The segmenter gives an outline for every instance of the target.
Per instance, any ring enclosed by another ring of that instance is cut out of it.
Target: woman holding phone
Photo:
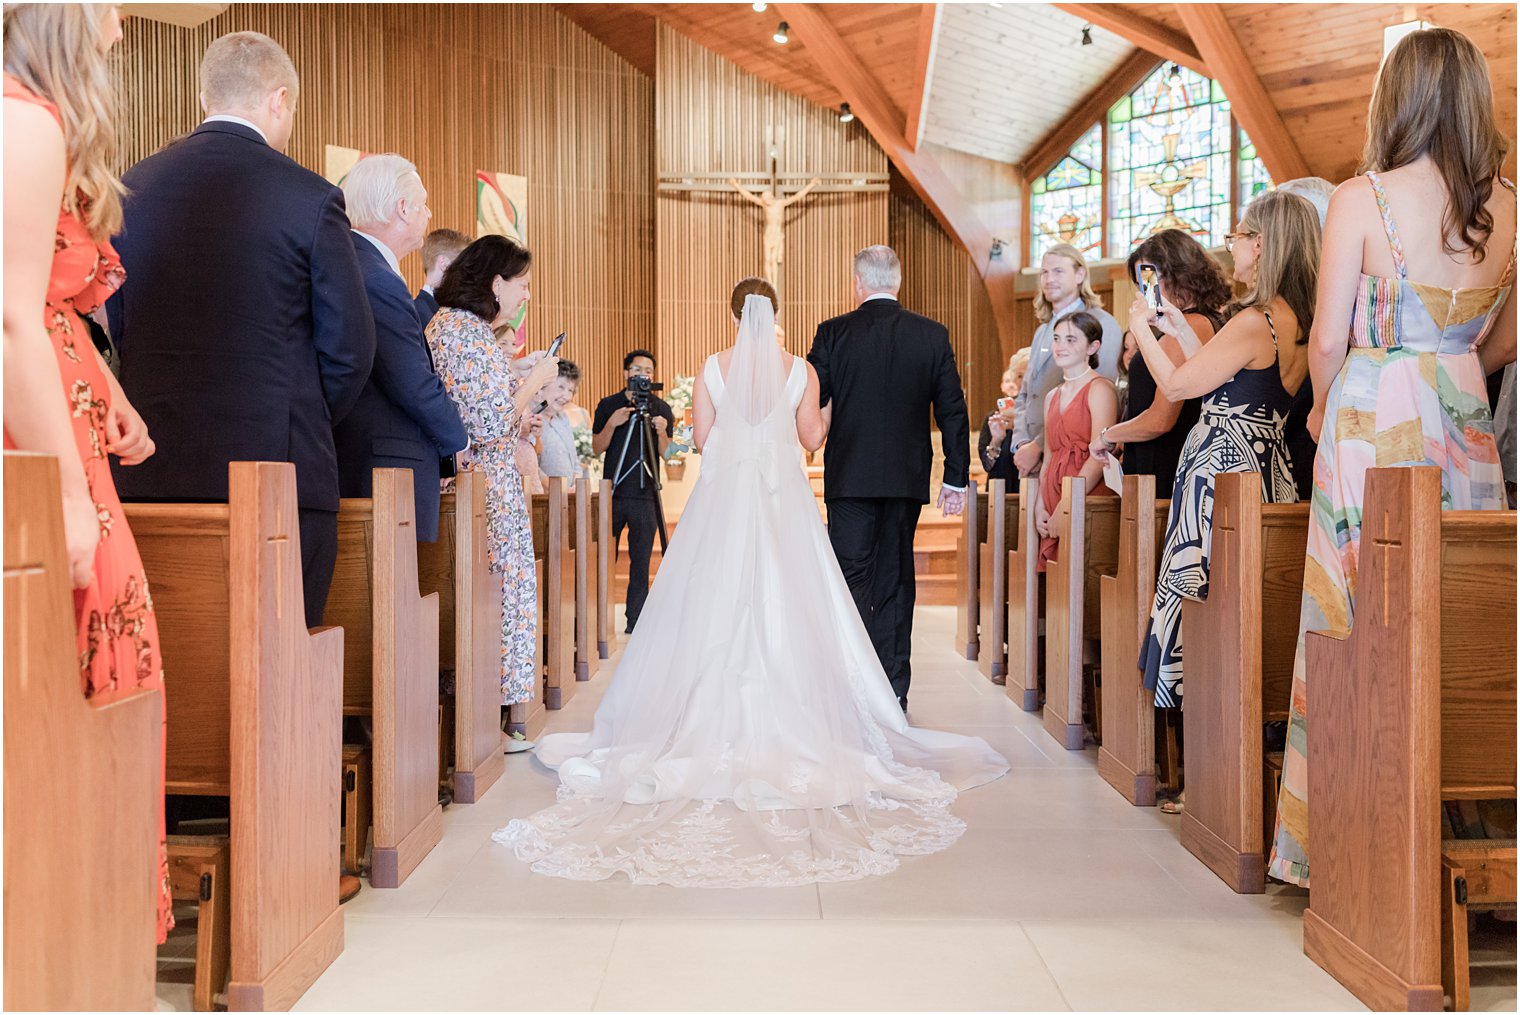
[[[1307,338],[1312,322],[1320,248],[1317,216],[1307,200],[1292,194],[1268,192],[1253,200],[1227,242],[1234,255],[1236,279],[1250,287],[1223,328],[1204,346],[1180,309],[1163,296],[1161,313],[1140,294],[1130,309],[1129,325],[1160,394],[1175,404],[1202,397],[1200,419],[1186,438],[1174,479],[1165,548],[1159,567],[1151,617],[1138,664],[1158,706],[1181,706],[1183,699],[1180,624],[1182,599],[1207,599],[1214,477],[1223,472],[1259,472],[1265,503],[1297,501],[1283,429],[1293,398],[1308,375]],[[1175,339],[1186,358],[1177,366],[1151,330]]]
[[[1107,428],[1091,446],[1091,453],[1102,462],[1122,446],[1124,472],[1128,475],[1155,476],[1157,499],[1171,500],[1173,482],[1184,444],[1200,416],[1201,398],[1192,398],[1176,403],[1159,390],[1143,356],[1136,355],[1128,366],[1128,380],[1122,422]],[[1153,282],[1166,302],[1180,308],[1183,318],[1201,343],[1207,343],[1223,325],[1223,309],[1231,297],[1230,285],[1218,263],[1192,236],[1178,229],[1165,229],[1146,239],[1129,255],[1129,275],[1141,286],[1140,271],[1148,265],[1155,270]],[[1187,359],[1175,337],[1162,332],[1157,339],[1173,366],[1181,366]],[[1127,332],[1126,343],[1139,340]]]

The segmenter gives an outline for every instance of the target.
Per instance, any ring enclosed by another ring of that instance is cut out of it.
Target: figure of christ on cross
[[[764,217],[763,250],[764,277],[775,284],[779,284],[781,266],[784,259],[784,213],[788,207],[802,200],[821,183],[821,178],[815,177],[801,190],[786,198],[781,198],[774,187],[757,193],[747,189],[731,176],[726,182],[744,198],[762,209]]]

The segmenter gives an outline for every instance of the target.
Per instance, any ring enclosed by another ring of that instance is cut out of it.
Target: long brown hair
[[[64,210],[80,215],[92,237],[100,241],[118,232],[122,221],[121,195],[125,192],[113,168],[117,155],[115,88],[105,55],[100,48],[100,24],[109,7],[102,4],[6,3],[3,14],[4,70],[31,91],[55,104],[61,116],[67,168],[63,199]]]
[[[1141,242],[1128,257],[1128,274],[1133,280],[1136,264],[1144,262],[1154,264],[1177,306],[1185,310],[1198,310],[1217,314],[1231,301],[1232,289],[1220,265],[1193,236],[1179,229],[1169,228],[1154,233]]]
[[[1249,204],[1239,223],[1242,232],[1257,234],[1261,237],[1261,252],[1250,289],[1230,309],[1231,314],[1247,308],[1264,308],[1280,296],[1294,314],[1298,328],[1297,344],[1307,344],[1313,321],[1321,243],[1317,213],[1310,201],[1296,194],[1270,190],[1260,195]]]
[[[1055,255],[1065,258],[1085,274],[1079,286],[1079,296],[1087,309],[1101,309],[1102,301],[1092,287],[1091,274],[1083,253],[1073,245],[1065,243],[1059,243],[1048,248],[1041,257]],[[1044,295],[1043,290],[1037,288],[1033,304],[1036,317],[1042,323],[1049,321],[1057,308],[1053,307]]]
[[[1477,261],[1483,261],[1494,223],[1486,205],[1510,145],[1494,124],[1494,103],[1486,60],[1469,38],[1451,29],[1434,28],[1411,32],[1392,49],[1378,73],[1369,107],[1362,171],[1394,170],[1429,154],[1446,185],[1449,196],[1442,220],[1444,249],[1452,255],[1470,249]]]

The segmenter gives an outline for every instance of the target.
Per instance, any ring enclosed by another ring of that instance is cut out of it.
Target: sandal
[[[1180,794],[1175,798],[1163,800],[1159,805],[1159,810],[1163,813],[1173,815],[1179,815],[1185,812],[1184,794]]]

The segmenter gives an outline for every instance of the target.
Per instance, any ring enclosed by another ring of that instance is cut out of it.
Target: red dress
[[[101,528],[90,586],[73,594],[83,695],[93,703],[104,704],[142,688],[163,689],[163,675],[153,606],[139,553],[122,511],[105,450],[111,391],[81,316],[100,306],[125,280],[120,261],[108,240],[95,241],[77,214],[61,210],[56,229],[55,248],[44,313],[46,326],[54,345],[79,452]],[[173,924],[163,828],[163,792],[159,793],[159,844],[158,941],[162,943]],[[59,119],[57,107],[5,74],[3,98],[40,105]],[[161,735],[155,748],[163,761],[164,741]]]
[[[1053,516],[1059,505],[1063,479],[1078,475],[1091,456],[1090,451],[1092,422],[1087,389],[1100,378],[1096,373],[1064,408],[1057,393],[1051,412],[1047,410],[1045,435],[1048,446],[1047,456],[1040,474],[1040,489],[1042,501],[1048,513]],[[1045,572],[1047,562],[1055,557],[1059,540],[1042,536],[1037,569]],[[1107,484],[1099,482],[1096,488],[1087,491],[1089,496],[1113,495]]]

